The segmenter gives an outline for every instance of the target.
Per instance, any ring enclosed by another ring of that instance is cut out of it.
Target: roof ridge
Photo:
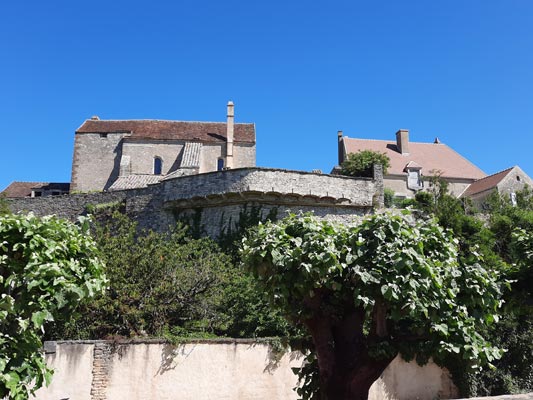
[[[90,119],[86,119],[78,129],[87,121],[96,122],[155,122],[175,122],[192,123],[205,124],[203,123],[212,124],[227,124],[227,121],[190,121],[180,120],[158,119],[101,119],[95,120],[88,118]],[[256,124],[251,122],[235,122],[234,125],[251,125]]]
[[[373,141],[390,143],[394,144],[398,143],[394,140],[374,139],[355,138],[347,136],[343,136],[343,139],[348,139],[366,141]],[[449,147],[444,143],[423,142],[411,141],[410,139],[409,144],[416,144],[429,145],[436,146],[441,145]]]
[[[479,179],[472,183],[475,183],[486,179],[502,173],[505,172],[507,172],[511,170],[517,166],[514,166],[510,167],[492,174]]]

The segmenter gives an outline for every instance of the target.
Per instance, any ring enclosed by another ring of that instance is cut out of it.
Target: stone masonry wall
[[[260,218],[275,212],[279,218],[288,212],[309,211],[329,219],[350,220],[355,216],[366,214],[383,205],[383,188],[378,169],[375,179],[366,178],[358,179],[293,171],[257,168],[243,168],[175,178],[141,189],[32,198],[9,199],[10,207],[13,212],[30,211],[38,215],[53,214],[73,220],[98,208],[115,207],[120,208],[139,222],[140,227],[160,231],[166,230],[178,220],[184,220],[191,225],[195,224],[199,233],[213,237],[235,229],[243,213],[260,210]]]
[[[81,191],[85,192],[95,190],[102,190],[107,189],[118,176],[122,151],[122,138],[127,134],[121,133],[110,133],[106,135],[96,134],[76,134],[75,137],[72,173],[71,186],[71,191]]]

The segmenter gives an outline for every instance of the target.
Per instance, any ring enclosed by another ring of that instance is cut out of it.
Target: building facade
[[[101,120],[96,116],[86,121],[76,130],[72,170],[71,191],[78,192],[131,189],[142,187],[155,183],[166,177],[189,175],[233,168],[254,167],[256,162],[255,133],[255,125],[250,123],[234,123],[234,104],[229,102],[227,108],[227,122],[202,122],[151,120]]]
[[[413,198],[417,191],[426,189],[427,183],[424,178],[436,175],[448,181],[450,193],[458,197],[474,182],[487,176],[484,172],[468,160],[437,139],[432,143],[409,142],[409,130],[399,130],[396,134],[396,141],[360,139],[350,138],[338,131],[338,142],[339,166],[350,154],[365,150],[369,150],[386,154],[390,160],[390,166],[384,176],[384,186],[394,191],[396,197]]]

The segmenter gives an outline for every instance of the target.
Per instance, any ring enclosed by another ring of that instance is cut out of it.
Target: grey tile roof
[[[127,176],[121,176],[110,186],[108,190],[111,191],[141,188],[146,187],[150,184],[154,184],[159,182],[164,176],[160,175],[131,175]]]
[[[183,154],[181,162],[180,167],[200,167],[200,156],[201,152],[202,144],[198,142],[186,142],[184,147]]]

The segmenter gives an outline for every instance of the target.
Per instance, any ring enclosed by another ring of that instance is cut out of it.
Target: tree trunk
[[[371,358],[368,353],[369,340],[363,332],[364,310],[360,308],[347,311],[341,320],[334,319],[328,314],[319,309],[312,318],[304,321],[312,336],[318,361],[321,395],[324,400],[367,400],[370,387],[379,377],[394,358],[394,356],[378,360]],[[386,336],[386,328],[379,325],[371,333],[377,337]]]
[[[360,367],[355,370],[336,373],[322,388],[327,400],[367,400],[370,388],[392,360],[388,359],[386,360],[368,360],[365,365]]]

